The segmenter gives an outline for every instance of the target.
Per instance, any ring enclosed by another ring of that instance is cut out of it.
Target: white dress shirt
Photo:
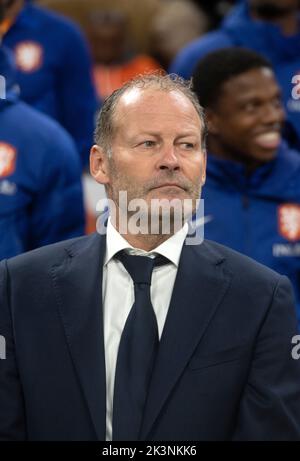
[[[119,343],[126,320],[134,301],[134,288],[132,279],[120,261],[113,257],[121,250],[127,249],[130,254],[154,257],[158,253],[170,260],[171,264],[155,267],[153,271],[151,289],[151,299],[158,325],[159,339],[161,337],[169,306],[181,253],[182,247],[188,231],[187,224],[179,231],[150,252],[134,248],[125,240],[113,226],[109,218],[107,226],[107,235],[106,252],[103,271],[103,288],[102,292],[105,354],[106,374],[106,389],[107,393],[106,404],[106,440],[112,440],[112,427],[113,399],[115,372]]]

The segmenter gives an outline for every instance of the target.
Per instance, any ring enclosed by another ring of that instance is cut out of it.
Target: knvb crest
[[[300,205],[296,204],[283,204],[278,207],[278,222],[279,232],[281,236],[290,241],[294,242],[300,240]]]
[[[2,178],[13,174],[15,170],[16,164],[16,148],[9,144],[4,142],[0,142],[0,178]]]
[[[42,65],[43,61],[43,49],[40,44],[32,41],[25,41],[18,44],[15,49],[15,59],[18,69],[25,73],[30,73],[39,70]]]

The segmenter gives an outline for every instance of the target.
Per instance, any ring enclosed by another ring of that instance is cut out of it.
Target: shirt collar
[[[177,268],[179,263],[182,247],[188,232],[188,225],[187,223],[178,231],[168,239],[154,249],[149,252],[144,250],[132,247],[118,231],[113,227],[110,217],[107,224],[106,253],[104,264],[105,265],[120,251],[126,249],[131,254],[137,255],[152,256],[159,254],[165,257],[173,263]]]

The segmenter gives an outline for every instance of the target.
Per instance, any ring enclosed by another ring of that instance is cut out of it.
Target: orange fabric
[[[128,62],[113,66],[97,65],[94,68],[94,79],[97,92],[101,99],[104,99],[108,96],[115,90],[121,87],[126,82],[132,78],[140,74],[152,72],[157,70],[161,70],[161,66],[152,58],[146,55],[139,55]]]
[[[11,19],[6,19],[0,23],[0,35],[3,36],[5,35],[12,25],[14,21]]]
[[[86,211],[86,220],[85,233],[88,234],[94,233],[96,230],[96,223],[97,219],[95,215],[91,212],[90,211]]]

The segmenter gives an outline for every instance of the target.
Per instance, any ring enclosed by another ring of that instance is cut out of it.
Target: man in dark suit
[[[178,230],[175,225],[180,210],[175,208],[168,213],[167,206],[175,199],[183,206],[190,200],[194,210],[205,179],[204,123],[201,108],[192,92],[182,81],[160,76],[148,76],[126,84],[106,101],[100,114],[95,135],[96,142],[91,151],[91,173],[97,181],[105,185],[111,208],[106,235],[97,234],[49,246],[3,262],[0,268],[0,333],[6,340],[6,359],[0,361],[0,438],[6,440],[239,440],[300,440],[300,363],[292,357],[292,339],[297,333],[295,313],[288,279],[223,246],[207,241],[194,245],[188,236],[188,226],[183,218]],[[157,210],[151,206],[162,198],[165,206]],[[155,217],[158,223],[158,232],[148,227]],[[141,209],[138,220],[135,212],[138,204]],[[167,219],[170,225],[167,232],[163,226]],[[127,192],[126,204],[120,192]]]

